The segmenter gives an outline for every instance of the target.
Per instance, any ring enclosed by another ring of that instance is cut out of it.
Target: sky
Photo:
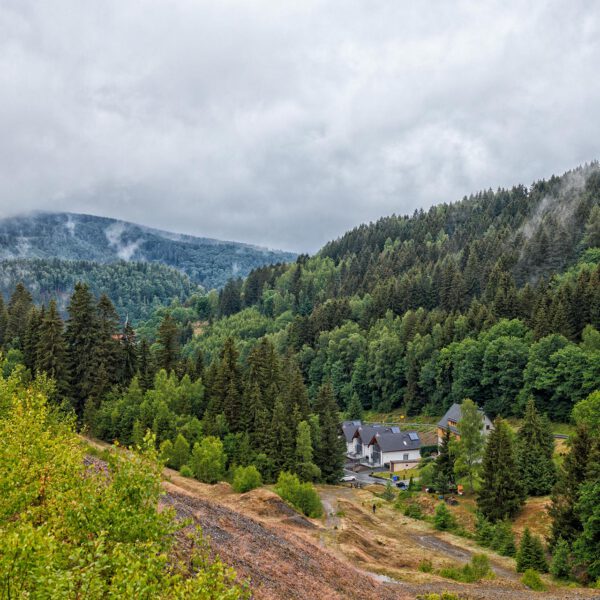
[[[0,5],[0,217],[35,210],[83,212],[122,219],[168,230],[309,253],[355,226],[392,213],[404,214],[442,202],[452,202],[481,189],[527,184],[600,157],[600,2],[575,0],[534,2],[402,2],[398,0],[260,1],[142,0],[1,0]]]

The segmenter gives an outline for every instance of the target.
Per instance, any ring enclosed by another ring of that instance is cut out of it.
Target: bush
[[[442,531],[451,529],[456,526],[456,522],[454,518],[448,509],[445,503],[441,502],[436,508],[434,519],[434,527],[438,530]]]
[[[471,562],[465,565],[461,568],[446,568],[439,571],[441,576],[465,583],[471,583],[476,582],[484,578],[490,578],[494,576],[491,570],[489,560],[487,556],[483,554],[477,554],[472,557]]]
[[[191,459],[191,467],[196,478],[206,483],[216,483],[222,480],[224,476],[226,459],[221,440],[215,437],[210,436],[203,439],[200,443],[195,443]]]
[[[422,559],[424,560],[421,560],[418,566],[419,571],[427,573],[431,573],[433,570],[433,566],[431,560],[427,559]]]
[[[319,497],[313,485],[309,483],[300,483],[297,475],[287,472],[281,472],[278,479],[275,489],[282,499],[288,502],[303,513],[303,514],[312,518],[317,518],[323,515],[323,508]]]
[[[252,465],[245,467],[237,467],[234,472],[232,486],[234,490],[239,493],[243,493],[259,487],[262,485],[262,478],[260,473],[254,465]]]
[[[190,466],[188,465],[182,465],[179,471],[181,476],[185,477],[192,478],[194,474]]]
[[[531,568],[525,569],[525,571],[520,581],[527,587],[535,591],[545,591],[546,587],[540,577],[537,571]]]
[[[421,509],[419,505],[415,503],[409,503],[404,509],[403,514],[411,518],[416,519],[423,520],[423,514]]]
[[[492,526],[492,535],[490,547],[499,553],[505,556],[514,557],[516,553],[516,549],[514,535],[509,521],[501,521]]]
[[[417,600],[461,600],[461,597],[456,594],[446,591],[441,594],[435,593],[429,593],[422,595],[417,595]]]
[[[390,502],[394,500],[395,496],[395,495],[392,483],[389,479],[385,487],[384,491],[382,494],[382,498]]]

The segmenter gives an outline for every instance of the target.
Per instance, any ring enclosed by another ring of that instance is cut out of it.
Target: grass
[[[388,480],[386,479],[391,479],[392,475],[397,475],[400,479],[405,480],[409,480],[411,476],[416,480],[419,476],[419,469],[407,469],[399,472],[391,473],[387,471],[383,472],[377,472],[372,474],[373,477]]]

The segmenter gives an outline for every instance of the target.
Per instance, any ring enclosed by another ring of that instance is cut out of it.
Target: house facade
[[[437,430],[438,446],[441,445],[446,431],[450,431],[451,436],[456,439],[460,439],[460,433],[458,428],[458,424],[462,417],[461,405],[454,403],[437,424]],[[483,435],[488,435],[494,428],[493,424],[489,417],[485,414],[483,410],[479,409],[478,410],[481,416],[482,422],[481,430]]]
[[[381,467],[388,466],[393,470],[412,467],[420,461],[420,455],[421,441],[418,433],[413,431],[402,432],[399,427],[380,424],[364,424],[360,421],[347,421],[342,424],[342,429],[346,444],[348,458],[372,467]]]

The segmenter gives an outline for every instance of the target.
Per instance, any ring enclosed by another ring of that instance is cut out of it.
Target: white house
[[[374,467],[390,466],[394,471],[413,466],[420,461],[421,441],[417,432],[412,431],[406,432],[401,431],[399,427],[380,424],[364,424],[359,421],[346,421],[341,425],[346,443],[348,458],[359,461],[363,464]]]
[[[448,410],[438,423],[437,426],[438,446],[441,445],[446,431],[450,431],[451,435],[456,439],[460,439],[458,424],[462,417],[461,405],[454,403]],[[478,409],[481,416],[482,422],[481,432],[485,435],[489,434],[494,428],[493,424],[489,417],[486,415],[482,409]]]

